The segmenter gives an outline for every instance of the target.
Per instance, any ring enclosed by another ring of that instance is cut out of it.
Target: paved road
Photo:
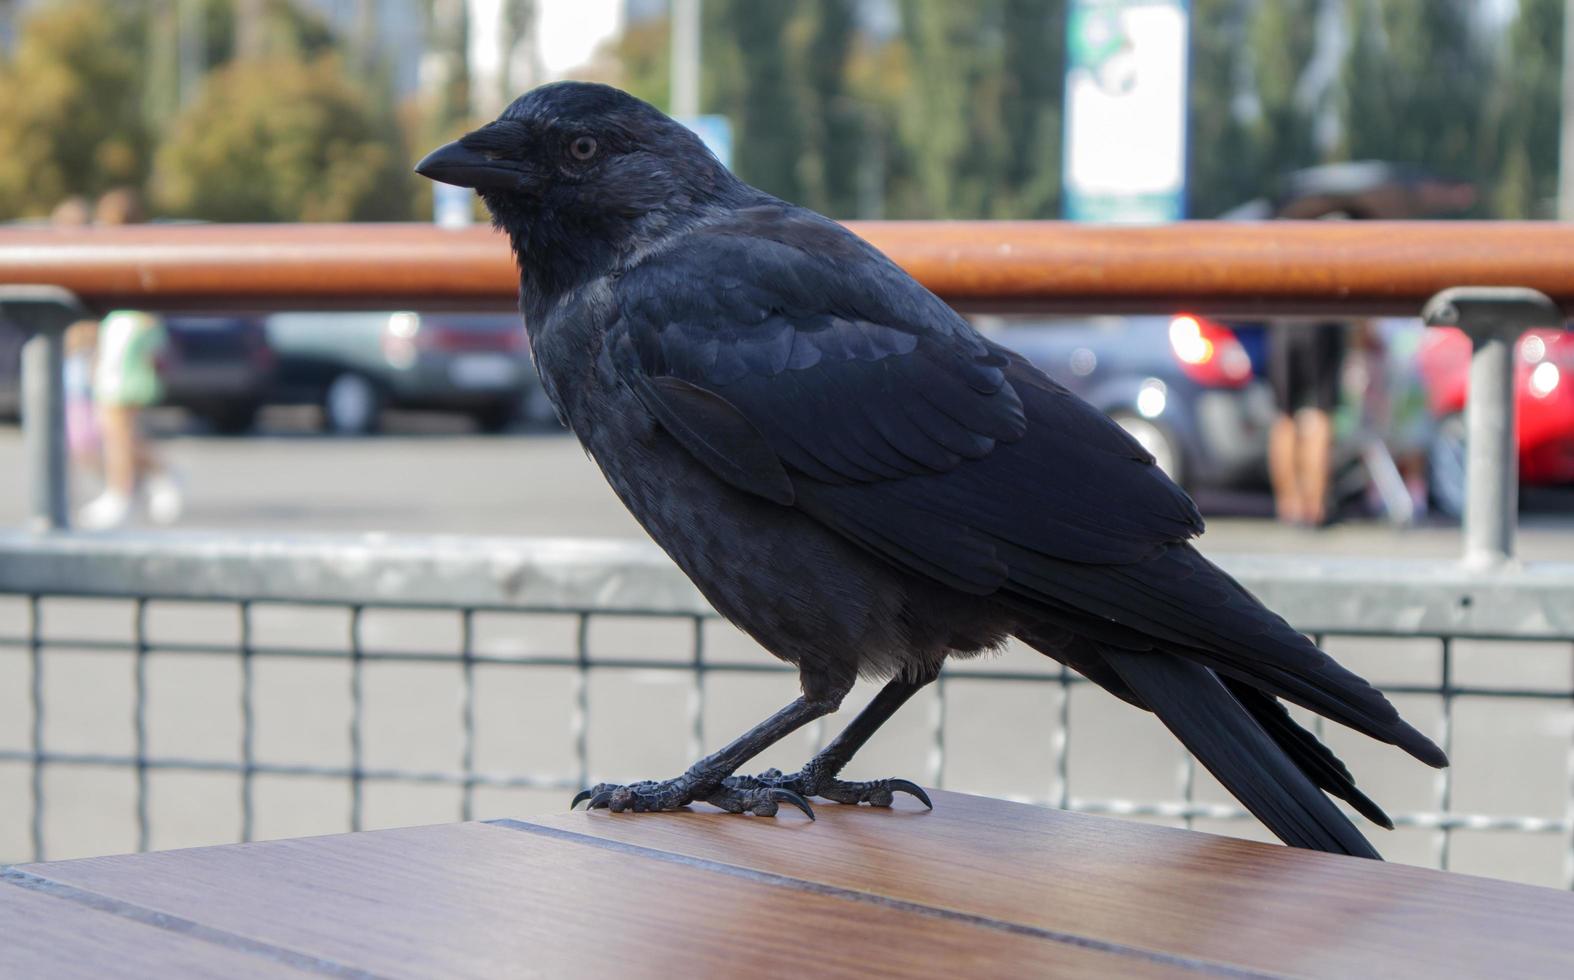
[[[390,436],[351,440],[311,436],[299,414],[278,413],[260,437],[229,439],[177,435],[160,443],[185,476],[191,502],[185,527],[274,531],[368,531],[624,537],[640,533],[572,439],[554,434],[481,437],[430,419],[405,420]],[[1567,705],[1478,699],[1455,713],[1461,729],[1489,736],[1456,742],[1455,804],[1468,812],[1562,815],[1566,802],[1565,758],[1574,723]],[[1059,694],[1052,686],[953,683],[945,716],[947,785],[1001,795],[1047,796],[1056,790],[1047,748],[1058,738]],[[597,676],[592,682],[591,759],[599,775],[629,777],[673,773],[689,761],[686,680],[649,671]],[[1071,696],[1070,775],[1076,797],[1174,800],[1180,757],[1157,723],[1088,687]],[[367,668],[367,765],[440,770],[457,768],[457,671],[447,667],[376,665]],[[567,672],[499,670],[483,673],[477,708],[477,766],[486,771],[563,771],[569,745],[571,678]],[[258,754],[268,761],[343,764],[347,759],[347,669],[344,664],[265,660],[257,665]],[[238,742],[235,658],[175,657],[149,657],[150,749],[155,753],[234,759]],[[59,751],[128,752],[132,679],[126,655],[55,648],[48,657],[46,743]],[[1205,550],[1452,557],[1458,530],[1440,525],[1402,531],[1363,521],[1316,534],[1285,529],[1262,517],[1263,499],[1214,496]],[[53,767],[45,772],[50,857],[128,850],[134,783],[125,771]],[[154,773],[150,778],[154,847],[233,840],[238,824],[237,779],[225,774]],[[349,796],[340,782],[261,776],[256,786],[259,837],[344,830]],[[1454,838],[1455,867],[1548,884],[1560,883],[1568,837],[1463,833]],[[856,763],[854,776],[928,774],[938,702],[925,695],[895,720]],[[1335,736],[1373,794],[1397,812],[1431,809],[1438,791],[1431,774],[1383,747]],[[706,737],[712,746],[780,705],[792,689],[784,677],[713,675],[707,680]],[[369,826],[445,821],[457,817],[457,793],[452,788],[368,784],[364,812]],[[452,649],[455,617],[368,613],[365,629],[370,647]],[[343,611],[270,610],[257,614],[257,643],[344,644]],[[1392,683],[1436,678],[1433,649],[1345,641],[1336,654]],[[1501,646],[1465,650],[1459,665],[1497,678],[1505,664],[1526,665],[1515,680],[1570,689],[1567,649],[1504,655]],[[25,748],[31,735],[26,660],[0,648],[0,748]],[[1529,558],[1574,558],[1574,515],[1554,496],[1525,517],[1521,551]],[[175,606],[150,613],[154,638],[235,643],[234,614]],[[46,607],[46,628],[62,635],[127,636],[126,606],[55,601]],[[25,856],[29,789],[22,766],[0,764],[0,861]],[[482,650],[566,650],[573,638],[563,622],[479,624]],[[631,624],[595,633],[596,648],[641,653],[682,651],[688,639],[661,624]],[[20,438],[0,427],[0,526],[23,519]],[[477,816],[532,813],[563,805],[560,795],[482,790]],[[1412,829],[1380,836],[1380,848],[1397,860],[1432,863],[1435,835]],[[761,764],[793,766],[835,723],[762,759]],[[24,629],[21,602],[0,596],[0,636]],[[741,637],[721,626],[708,649],[755,657]],[[1417,698],[1405,707],[1423,727],[1438,725],[1435,699]],[[1043,658],[1017,649],[1001,665],[1042,671]],[[1203,776],[1201,798],[1223,802],[1223,794]],[[1200,828],[1239,833],[1241,825],[1198,822]]]
[[[183,526],[214,529],[367,531],[620,537],[642,534],[573,439],[557,433],[487,437],[466,434],[463,424],[426,416],[405,416],[393,434],[363,439],[324,438],[310,434],[301,413],[280,411],[265,417],[267,436],[236,439],[176,436],[160,443],[184,475],[191,502]],[[1269,504],[1263,495],[1213,493],[1199,497],[1209,516],[1209,530],[1200,543],[1204,550],[1451,557],[1458,550],[1458,529],[1442,524],[1399,530],[1375,521],[1350,522],[1316,533],[1284,527],[1265,517]],[[1523,520],[1521,552],[1527,558],[1574,558],[1574,495],[1539,493]],[[22,445],[15,429],[0,428],[0,473],[19,473]],[[8,481],[15,490],[0,496],[0,526],[16,525],[25,514],[21,480]]]

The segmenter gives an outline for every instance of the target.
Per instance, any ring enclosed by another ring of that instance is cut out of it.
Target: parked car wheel
[[[471,412],[471,417],[479,429],[485,433],[494,434],[502,432],[507,429],[520,414],[520,407],[512,401],[488,406]]]
[[[1154,456],[1157,465],[1178,484],[1183,485],[1183,464],[1179,447],[1169,433],[1160,425],[1139,415],[1121,412],[1113,414],[1112,418],[1147,451]]]
[[[1437,424],[1428,453],[1428,488],[1432,506],[1436,511],[1456,520],[1462,517],[1465,508],[1466,462],[1467,455],[1465,419],[1461,413],[1444,416]]]
[[[199,414],[215,432],[225,435],[241,435],[251,431],[255,423],[261,407],[255,405],[240,405],[204,410]]]
[[[343,372],[334,377],[325,391],[323,401],[324,420],[329,431],[344,435],[361,435],[377,430],[382,404],[382,395],[374,383],[364,375],[354,372]]]

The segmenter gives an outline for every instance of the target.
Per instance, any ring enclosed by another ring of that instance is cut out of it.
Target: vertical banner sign
[[[1188,0],[1072,0],[1069,11],[1064,152],[1064,214],[1069,220],[1112,223],[1156,223],[1182,218],[1185,200],[1188,25]]]

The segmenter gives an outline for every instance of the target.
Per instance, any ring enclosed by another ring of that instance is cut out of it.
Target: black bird
[[[817,213],[781,201],[738,180],[685,128],[648,104],[608,86],[564,81],[527,92],[491,123],[429,154],[416,169],[431,179],[476,189],[511,242],[520,270],[520,305],[545,391],[632,514],[722,614],[800,672],[802,696],[675,779],[593,787],[575,799],[617,811],[667,811],[702,799],[734,813],[774,814],[782,801],[812,812],[804,797],[887,806],[895,790],[929,798],[908,780],[842,781],[838,774],[869,736],[952,658],[980,656],[1014,635],[1132,704],[1151,711],[1270,829],[1292,846],[1374,857],[1378,854],[1325,792],[1387,828],[1392,822],[1355,785],[1346,767],[1280,704],[1288,700],[1442,767],[1447,758],[1362,678],[1341,667],[1187,543],[1204,529],[1196,506],[1119,427],[1008,349],[994,344],[865,241]],[[887,683],[839,737],[795,774],[735,775],[744,762],[805,723],[833,712],[859,676]]]

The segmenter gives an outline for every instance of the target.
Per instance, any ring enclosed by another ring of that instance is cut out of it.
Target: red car
[[[1555,329],[1540,329],[1527,332],[1515,345],[1515,384],[1520,480],[1522,484],[1574,483],[1574,334]],[[1439,420],[1437,437],[1431,456],[1433,493],[1441,507],[1457,514],[1456,505],[1462,509],[1465,448],[1464,411],[1472,346],[1468,336],[1454,328],[1429,328],[1420,351],[1420,367],[1433,416]]]

